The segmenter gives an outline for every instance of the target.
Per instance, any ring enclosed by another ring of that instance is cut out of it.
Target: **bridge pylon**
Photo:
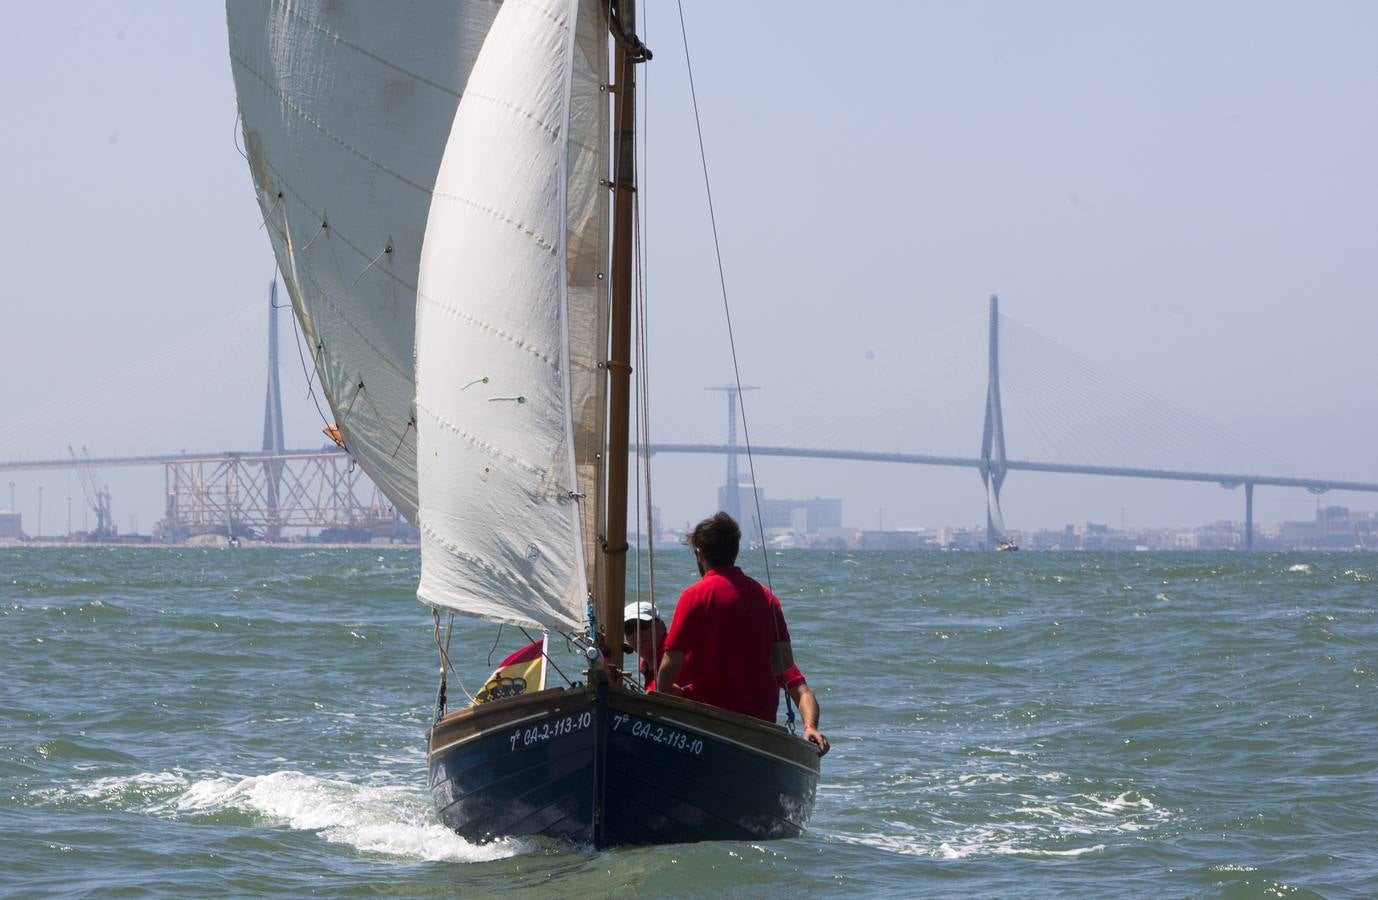
[[[742,521],[740,476],[738,462],[739,446],[737,440],[737,413],[740,392],[759,389],[755,386],[741,386],[733,384],[709,387],[705,390],[725,392],[727,396],[727,462],[725,480],[722,496],[722,509],[734,518],[740,525]]]
[[[284,431],[279,376],[277,298],[277,286],[275,277],[269,290],[268,370],[262,450],[277,455],[285,451]],[[275,541],[281,538],[279,499],[283,467],[282,461],[263,462],[267,511],[269,524],[265,533],[269,540]]]
[[[999,493],[1007,472],[1007,463],[1000,396],[999,363],[998,297],[993,294],[990,298],[988,366],[988,387],[979,471],[987,496],[986,539],[987,549],[995,549],[1004,536],[1005,527],[999,501]]]

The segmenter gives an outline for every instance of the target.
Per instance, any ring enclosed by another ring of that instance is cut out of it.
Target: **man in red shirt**
[[[667,628],[650,602],[641,601],[626,605],[624,613],[624,636],[626,645],[640,656],[639,667],[645,689],[654,692],[657,667],[664,657]],[[804,738],[818,746],[820,756],[826,754],[830,748],[827,738],[819,729],[820,709],[815,695],[798,666],[793,664],[778,680],[779,686],[787,692],[799,710],[804,729]]]
[[[778,702],[779,678],[793,663],[789,634],[778,598],[735,566],[740,543],[740,530],[736,522],[723,511],[697,524],[690,540],[702,578],[681,593],[665,644],[665,655],[658,668],[656,682],[659,688],[699,701],[774,722]]]

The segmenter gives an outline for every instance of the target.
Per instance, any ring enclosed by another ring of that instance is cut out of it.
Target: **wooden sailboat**
[[[723,839],[760,840],[798,835],[811,814],[819,771],[818,749],[775,724],[636,687],[622,672],[632,321],[635,67],[650,57],[637,38],[632,0],[526,0],[520,3],[421,3],[407,6],[267,1],[229,4],[231,49],[248,158],[268,230],[325,395],[348,449],[422,534],[420,598],[438,613],[459,613],[558,632],[588,645],[585,681],[444,711],[442,698],[428,741],[430,783],[442,821],[469,839],[543,834],[603,846]]]

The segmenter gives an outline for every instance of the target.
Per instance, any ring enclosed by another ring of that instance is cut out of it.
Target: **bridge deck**
[[[1320,493],[1333,490],[1378,492],[1378,483],[1314,478],[1302,478],[1251,473],[1193,471],[1052,463],[1009,459],[1004,462],[1007,470],[1171,480],[1210,483],[1233,487],[1245,484],[1301,488]],[[260,462],[342,456],[344,451],[330,447],[310,450],[257,451],[155,455],[82,459],[80,463],[70,458],[0,462],[0,471],[20,471],[75,468],[79,465],[101,467],[162,465],[182,463],[216,463],[232,459]],[[974,468],[979,470],[982,462],[979,458],[917,454],[837,450],[775,446],[752,446],[752,453],[761,456],[804,458]],[[715,455],[746,452],[744,445],[680,443],[653,443],[648,446],[651,453]]]

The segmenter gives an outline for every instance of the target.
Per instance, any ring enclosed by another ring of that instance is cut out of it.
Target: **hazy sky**
[[[1248,462],[1319,476],[1378,481],[1378,261],[1378,3],[871,3],[839,18],[835,4],[688,1],[685,10],[743,382],[755,442],[977,455],[985,387],[984,318],[990,293],[1020,326],[1007,329],[1006,406],[1009,457],[1076,462],[1222,466],[1235,443],[1160,420],[1168,407],[1203,419],[1258,451]],[[236,113],[222,6],[204,2],[51,3],[8,5],[0,81],[6,124],[3,313],[0,317],[0,459],[66,456],[69,443],[98,455],[255,448],[261,439],[267,285],[275,268],[245,163],[236,149]],[[663,440],[723,440],[724,398],[702,389],[732,379],[675,5],[646,0],[642,22],[656,59],[645,70],[650,147],[642,194],[647,219],[654,435]],[[974,471],[758,459],[757,476],[768,496],[841,496],[849,525],[926,526],[983,522],[983,493]],[[1015,529],[1085,521],[1186,525],[1243,515],[1243,495],[1216,487],[1013,473],[1004,487],[1006,522]],[[709,513],[724,466],[719,459],[659,457],[654,492],[668,524]],[[12,479],[30,531],[45,486],[45,532],[65,531],[67,495],[82,528],[81,493],[74,475],[0,473],[0,508]],[[119,527],[149,531],[161,513],[162,471],[105,470]],[[320,425],[284,318],[283,377],[289,446],[318,446]],[[1301,491],[1258,489],[1259,520],[1310,518],[1317,499]],[[1378,509],[1378,495],[1334,494],[1321,501]],[[1106,372],[1123,383],[1108,394],[1094,390]],[[1126,401],[1135,388],[1158,401]]]

